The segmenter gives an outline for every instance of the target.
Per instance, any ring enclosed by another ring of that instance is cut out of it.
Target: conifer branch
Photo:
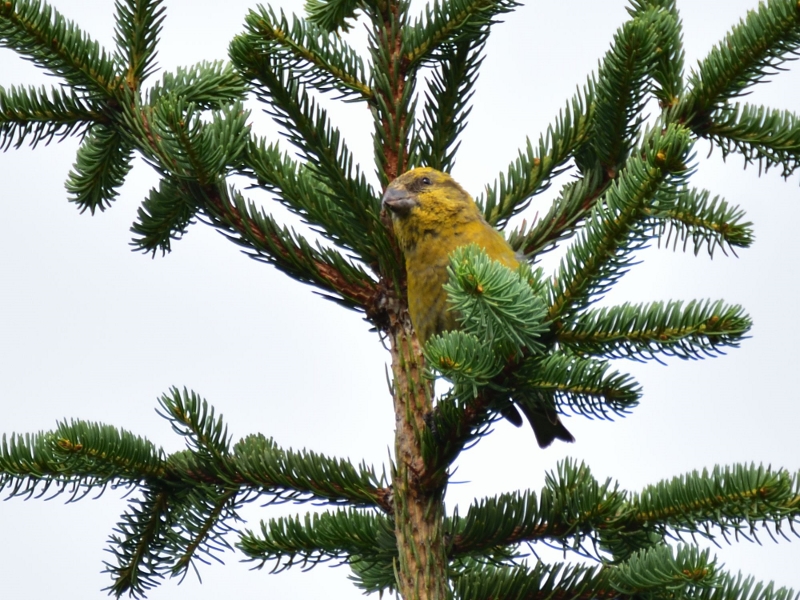
[[[742,307],[737,305],[729,306],[720,301],[706,301],[691,301],[686,305],[681,301],[658,302],[633,305],[628,303],[618,306],[590,310],[578,316],[575,320],[556,330],[556,335],[559,343],[572,351],[611,358],[657,359],[661,356],[672,356],[695,359],[722,354],[725,348],[738,346],[752,324]]]
[[[694,472],[649,486],[631,498],[628,509],[620,513],[619,518],[611,521],[602,533],[603,543],[616,557],[627,557],[638,546],[639,538],[655,535],[662,538],[667,536],[700,535],[718,544],[719,537],[731,544],[731,537],[758,541],[758,532],[765,532],[774,539],[775,535],[786,537],[786,529],[798,536],[794,526],[800,521],[800,484],[797,474],[793,475],[784,470],[773,470],[769,467],[737,464],[729,467],[715,467],[712,471]]]
[[[146,251],[166,250],[170,240],[181,236],[199,206],[204,216],[234,242],[245,247],[249,256],[271,263],[300,280],[319,286],[334,299],[351,308],[370,311],[377,293],[371,278],[359,267],[351,263],[334,250],[319,247],[315,250],[302,237],[279,225],[270,217],[234,190],[228,191],[217,183],[230,167],[241,165],[250,140],[249,131],[245,124],[247,114],[237,105],[230,107],[207,126],[200,119],[196,107],[170,95],[160,95],[154,107],[146,108],[136,105],[126,112],[126,122],[137,138],[150,142],[144,149],[161,171],[179,178],[186,202],[177,197],[157,208],[154,203],[164,196],[153,192],[133,229],[137,236],[133,244]]]
[[[422,452],[428,472],[433,474],[432,479],[445,472],[463,450],[472,446],[479,438],[490,433],[493,417],[490,410],[499,404],[499,398],[492,394],[488,386],[481,386],[475,390],[471,387],[463,386],[467,389],[457,388],[438,400],[434,410],[427,418],[427,426],[422,435]]]
[[[130,89],[139,90],[142,82],[155,70],[156,45],[161,32],[165,13],[162,0],[117,0],[115,4],[116,10],[115,38],[117,49],[115,57],[118,63],[126,66],[125,82]]]
[[[137,103],[130,107],[126,107],[124,118],[135,139],[145,142],[139,148],[161,173],[187,180],[187,184],[203,187],[214,185],[241,163],[250,132],[246,123],[249,113],[238,103],[226,106],[223,110],[213,113],[214,120],[205,124],[199,106],[178,97],[168,95],[162,97],[151,107],[143,107]]]
[[[695,546],[687,546],[681,545],[676,548],[663,544],[640,550],[615,566],[612,577],[612,585],[630,598],[647,594],[652,591],[666,589],[679,590],[687,596],[713,590],[718,584],[719,578],[716,560],[712,558],[708,549],[701,550]]]
[[[305,5],[307,16],[307,20],[321,28],[324,32],[331,33],[340,31],[345,33],[349,31],[351,26],[347,20],[355,19],[357,11],[362,7],[364,0],[306,0]]]
[[[203,215],[230,239],[245,248],[248,255],[272,264],[300,280],[317,286],[348,307],[363,310],[370,309],[377,294],[375,284],[366,272],[334,250],[320,247],[314,248],[301,236],[278,224],[253,202],[247,202],[238,191],[225,189],[218,182],[231,166],[241,164],[250,139],[248,129],[245,125],[247,114],[237,105],[230,107],[209,125],[203,124],[194,106],[165,95],[152,109],[135,108],[127,113],[127,124],[141,138],[152,142],[144,150],[162,170],[181,181],[182,194],[192,199],[192,204],[181,205],[179,199],[161,206],[157,212],[153,204],[162,196],[151,193],[150,202],[133,231],[139,235],[133,243],[143,250],[153,252],[166,247],[170,238],[181,237],[196,206],[201,208]]]
[[[216,417],[214,408],[196,394],[185,389],[181,391],[173,387],[168,394],[163,394],[159,400],[160,408],[157,412],[160,416],[169,421],[174,432],[185,438],[193,456],[202,461],[208,461],[220,467],[227,461],[230,455],[230,437],[221,417]]]
[[[716,196],[712,200],[708,190],[687,189],[678,192],[674,199],[668,199],[663,209],[653,208],[648,212],[656,218],[659,245],[663,244],[668,247],[672,244],[674,250],[681,241],[685,252],[691,241],[694,254],[698,254],[701,248],[705,245],[711,257],[718,246],[724,254],[728,248],[735,253],[735,248],[747,248],[753,243],[754,235],[751,222],[744,221],[745,213],[740,207],[730,204]]]
[[[745,164],[758,163],[759,173],[774,167],[781,169],[781,176],[788,179],[800,166],[800,118],[792,112],[745,104],[739,104],[717,110],[701,133],[721,149],[723,158],[736,151],[744,157]]]
[[[599,169],[585,171],[584,175],[576,181],[567,183],[544,217],[537,217],[529,229],[525,220],[520,227],[508,234],[509,244],[518,251],[535,260],[538,256],[555,248],[558,242],[568,239],[575,234],[581,222],[589,215],[594,204],[610,184],[608,177]]]
[[[259,435],[250,435],[237,443],[231,456],[206,460],[194,453],[180,452],[170,456],[170,472],[164,481],[168,484],[180,481],[202,491],[203,487],[210,485],[225,489],[226,493],[239,493],[244,501],[257,501],[268,504],[313,502],[319,504],[335,504],[366,508],[376,508],[389,515],[392,511],[390,488],[382,487],[374,469],[363,464],[355,466],[348,460],[327,457],[316,452],[286,450],[279,448],[274,441]]]
[[[567,597],[582,600],[604,597],[620,597],[619,593],[611,586],[609,569],[598,566],[570,565],[563,563],[547,564],[538,560],[534,567],[528,568],[526,564],[510,566],[500,565],[476,564],[464,569],[454,577],[454,594],[460,600],[488,600],[496,598],[546,598],[563,593]]]
[[[360,557],[353,557],[348,566],[351,570],[350,578],[353,580],[355,586],[363,590],[365,594],[372,593],[391,592],[396,592],[397,585],[396,572],[396,562],[368,560],[361,560]]]
[[[236,471],[236,480],[258,491],[261,498],[270,497],[269,503],[316,501],[325,501],[331,503],[343,503],[363,507],[378,507],[386,513],[392,512],[388,497],[390,493],[383,485],[383,477],[379,478],[372,468],[362,463],[357,468],[348,460],[330,458],[311,451],[298,452],[279,448],[272,439],[268,439],[260,435],[251,435],[237,443],[234,450],[235,458],[233,466]]]
[[[741,96],[751,86],[778,72],[781,64],[797,55],[800,44],[800,8],[795,0],[771,0],[766,3],[761,3],[756,10],[749,11],[746,19],[740,21],[720,43],[716,44],[708,55],[689,76],[688,95],[683,98],[678,106],[678,111],[694,127],[704,128],[712,110],[724,105],[733,98]]]
[[[709,590],[703,595],[706,600],[798,600],[800,596],[800,591],[796,592],[790,588],[782,587],[777,587],[771,582],[765,585],[751,576],[745,577],[740,573],[733,575],[721,572],[716,587]]]
[[[476,38],[489,29],[496,22],[499,15],[510,12],[520,4],[515,0],[441,0],[425,7],[424,14],[420,15],[411,26],[404,28],[402,41],[403,57],[409,66],[428,60],[446,43],[465,38]]]
[[[168,496],[165,491],[145,488],[140,499],[133,499],[129,504],[129,508],[115,528],[115,533],[110,536],[109,552],[116,557],[117,564],[106,562],[106,572],[111,574],[114,583],[107,589],[118,598],[127,592],[136,597],[157,586],[164,577],[169,565],[165,563],[161,551],[171,524],[168,518]]]
[[[137,481],[165,476],[165,457],[163,451],[148,441],[127,431],[102,424],[74,420],[60,423],[54,431],[24,436],[19,435],[3,436],[0,445],[0,489],[9,489],[9,497],[70,493],[73,499],[81,498],[93,490],[102,489],[109,485],[132,485]]]
[[[505,175],[501,173],[493,185],[486,187],[485,196],[479,195],[476,199],[488,222],[495,226],[502,226],[510,217],[526,208],[534,195],[547,189],[551,179],[564,170],[564,165],[587,140],[593,110],[594,84],[591,78],[582,91],[578,92],[557,116],[554,123],[548,126],[546,133],[539,138],[538,147],[534,150],[529,138],[524,152],[520,151],[518,157],[509,166]],[[556,237],[575,220],[567,218],[557,218],[553,210],[540,222],[557,231]]]
[[[451,255],[448,270],[449,280],[443,287],[447,293],[449,306],[458,314],[458,320],[467,333],[472,333],[489,347],[493,347],[499,356],[506,357],[524,353],[537,354],[545,350],[541,340],[548,327],[544,324],[545,307],[539,293],[543,288],[541,271],[534,273],[524,264],[514,271],[489,257],[486,252],[474,243],[457,249]]]
[[[637,382],[629,375],[613,371],[609,372],[610,365],[603,361],[554,352],[543,358],[533,357],[525,360],[512,376],[511,393],[515,401],[536,408],[552,409],[558,406],[561,411],[568,406],[573,412],[591,417],[610,419],[609,411],[618,415],[624,415],[637,405],[641,394],[641,389]]]
[[[250,138],[244,159],[244,173],[257,181],[258,186],[272,193],[276,199],[301,218],[323,236],[329,239],[339,247],[362,256],[369,256],[375,253],[374,240],[352,234],[361,227],[351,212],[343,210],[340,202],[333,201],[333,191],[318,180],[308,167],[292,159],[288,154],[281,151],[277,143],[267,145],[266,141]]]
[[[97,123],[92,125],[79,148],[75,162],[66,182],[66,187],[71,196],[70,201],[77,204],[81,212],[88,210],[93,215],[97,209],[104,211],[116,199],[118,191],[131,168],[133,148],[116,127]]]
[[[571,247],[561,265],[553,283],[548,320],[564,319],[574,311],[579,310],[604,293],[631,265],[633,251],[643,246],[650,237],[645,217],[654,196],[660,192],[671,197],[681,186],[688,171],[686,163],[691,143],[688,131],[671,123],[661,132],[652,131],[646,136],[642,146],[642,157],[631,156],[624,169],[605,194],[603,204],[595,203],[577,242]]]
[[[457,313],[462,329],[435,335],[428,341],[424,353],[430,369],[441,374],[453,383],[453,389],[439,403],[428,421],[427,436],[423,438],[422,451],[432,472],[439,473],[446,457],[454,458],[466,444],[486,433],[491,418],[488,411],[494,408],[509,417],[508,395],[511,391],[510,383],[522,357],[542,354],[546,349],[543,340],[549,329],[543,318],[546,310],[542,300],[544,287],[541,271],[532,272],[525,262],[514,271],[489,257],[484,251],[473,244],[455,250],[450,257],[449,282],[444,286],[451,309]]]
[[[456,396],[460,396],[471,388],[473,397],[478,393],[478,387],[487,385],[503,368],[502,361],[487,342],[474,333],[460,331],[447,331],[435,336],[426,344],[425,355],[427,363],[445,378],[454,383]]]
[[[370,105],[374,126],[373,142],[375,162],[380,183],[383,188],[408,169],[409,164],[414,164],[416,155],[415,140],[409,140],[409,135],[414,125],[413,116],[416,112],[416,102],[413,97],[416,85],[417,69],[413,69],[404,55],[403,35],[408,29],[408,15],[409,1],[398,0],[391,2],[376,2],[374,6],[367,6],[367,15],[372,23],[369,32],[369,46],[372,68],[374,96]],[[383,271],[395,273],[401,269],[389,263]]]
[[[7,0],[0,4],[0,44],[29,59],[38,66],[64,78],[74,89],[85,92],[98,99],[107,99],[113,97],[118,84],[118,70],[114,61],[99,44],[82,31],[72,22],[64,18],[59,12],[42,0]]]
[[[678,102],[682,95],[684,86],[683,79],[684,55],[682,36],[682,23],[677,9],[676,0],[630,0],[631,7],[627,11],[635,18],[648,18],[648,11],[652,15],[651,26],[658,38],[658,46],[656,52],[656,59],[651,75],[656,85],[654,92],[662,108],[672,106]]]
[[[244,100],[247,92],[247,84],[233,68],[231,64],[221,61],[203,61],[191,67],[179,67],[173,72],[167,72],[148,90],[144,104],[153,106],[165,100],[180,98],[201,110],[221,110],[235,102]]]
[[[193,393],[173,389],[161,398],[164,416],[171,421],[176,432],[187,438],[190,451],[182,450],[167,457],[149,441],[124,430],[107,425],[81,421],[61,422],[54,431],[30,436],[12,436],[0,442],[0,489],[8,488],[10,496],[72,493],[73,500],[108,486],[133,486],[144,483],[179,493],[181,483],[187,492],[212,486],[262,499],[266,497],[270,503],[320,501],[378,508],[390,513],[389,492],[373,469],[363,464],[357,467],[345,460],[328,458],[315,452],[283,450],[271,440],[258,435],[245,437],[230,451],[226,428],[207,404]]]
[[[270,572],[277,573],[296,565],[306,570],[321,563],[330,561],[345,562],[384,563],[390,565],[397,560],[397,544],[392,520],[383,515],[353,510],[320,513],[318,514],[305,514],[302,519],[298,517],[285,517],[268,521],[262,521],[260,534],[247,530],[243,533],[237,546],[260,568],[270,562],[275,562]]]
[[[7,89],[0,87],[0,149],[5,150],[12,146],[19,148],[26,142],[33,147],[42,142],[49,144],[55,137],[64,138],[70,135],[82,135],[92,123],[101,123],[108,124],[107,116],[82,94],[78,94],[70,90],[42,87],[38,89],[33,87],[13,86]]]
[[[284,68],[291,69],[294,76],[303,84],[322,92],[337,91],[340,99],[368,100],[373,97],[373,92],[368,83],[362,58],[340,37],[327,34],[312,22],[304,21],[293,15],[291,25],[282,10],[277,16],[272,8],[260,6],[256,11],[250,11],[246,18],[248,34],[237,38],[234,44],[246,44],[248,53],[269,54],[273,59],[282,61]],[[240,47],[240,53],[245,50]]]
[[[264,494],[283,500],[321,499],[387,508],[386,496],[374,484],[376,475],[362,465],[360,473],[346,461],[333,461],[312,453],[285,453],[259,438],[239,443],[231,455],[226,427],[206,402],[192,393],[173,390],[162,398],[163,415],[170,420],[176,432],[188,438],[190,451],[177,452],[166,459],[149,442],[117,428],[82,422],[63,423],[53,433],[2,440],[0,488],[10,488],[13,495],[43,494],[55,485],[57,494],[71,489],[73,500],[87,495],[91,490],[111,485],[141,486],[143,497],[133,500],[111,540],[111,551],[117,558],[117,565],[107,565],[115,580],[112,589],[118,595],[128,590],[135,594],[145,591],[166,573],[181,574],[197,559],[215,558],[215,553],[229,547],[222,536],[230,530],[228,522],[236,517],[235,508],[249,495],[251,500]],[[387,544],[396,551],[397,544]]]
[[[188,186],[175,178],[166,177],[161,179],[157,189],[152,189],[137,210],[137,220],[131,227],[134,237],[131,244],[135,249],[154,254],[160,250],[163,255],[171,251],[172,240],[180,240],[194,221],[200,207],[196,204]]]
[[[315,249],[303,237],[280,225],[252,202],[246,202],[240,193],[234,190],[229,193],[223,189],[207,190],[208,201],[204,206],[204,215],[233,242],[244,247],[244,252],[253,258],[272,264],[298,280],[315,285],[345,306],[359,310],[369,310],[379,293],[376,284],[363,269],[349,261],[335,250],[324,248],[318,245]]]
[[[193,561],[198,560],[206,565],[210,563],[203,556],[222,562],[215,554],[233,548],[223,536],[235,530],[226,523],[230,520],[240,520],[234,511],[237,492],[232,490],[213,492],[205,489],[192,497],[190,510],[184,512],[188,517],[182,526],[190,533],[178,548],[175,562],[170,571],[172,576],[185,575],[189,568],[193,566]],[[202,506],[202,511],[198,510],[198,505]]]
[[[350,233],[353,239],[371,240],[375,247],[370,254],[360,257],[368,264],[373,264],[392,247],[380,218],[380,202],[342,139],[338,130],[329,124],[326,111],[310,98],[296,77],[276,58],[260,54],[252,55],[238,37],[231,46],[233,61],[246,73],[247,77],[257,80],[256,91],[260,98],[270,106],[270,112],[275,120],[286,129],[290,141],[298,147],[307,160],[306,165],[318,180],[333,193],[327,197],[338,205],[340,210],[349,214],[349,220],[359,226]]]
[[[487,600],[495,598],[546,598],[557,594],[581,600],[609,597],[631,600],[668,586],[672,593],[687,597],[698,597],[707,600],[798,600],[800,594],[788,588],[778,588],[758,582],[752,577],[734,576],[719,569],[707,553],[684,547],[675,553],[667,546],[641,553],[637,560],[625,565],[588,567],[583,565],[547,564],[540,562],[530,569],[527,565],[497,566],[477,564],[463,570],[455,578],[455,595],[461,600]]]
[[[599,164],[612,180],[628,157],[643,119],[642,111],[651,85],[649,81],[657,63],[659,37],[656,29],[661,12],[652,9],[623,24],[615,34],[611,49],[607,52],[600,67],[594,92],[592,118],[587,144],[583,146],[576,156],[576,161],[581,170],[591,169]]]
[[[424,104],[422,108],[422,120],[419,126],[420,139],[417,145],[419,156],[419,165],[429,166],[445,172],[451,171],[455,160],[455,155],[460,144],[457,140],[467,123],[467,118],[471,111],[469,104],[473,94],[479,68],[483,60],[483,52],[488,35],[484,34],[474,39],[468,38],[448,45],[442,49],[440,57],[432,69]]]
[[[206,447],[173,453],[169,458],[169,471],[161,483],[169,486],[180,482],[190,490],[196,488],[200,491],[210,485],[240,495],[240,502],[258,501],[267,504],[314,502],[320,504],[345,504],[358,507],[378,508],[387,514],[391,513],[390,490],[380,485],[383,477],[379,478],[372,468],[362,464],[355,467],[349,460],[332,458],[314,452],[286,450],[279,448],[273,439],[258,434],[248,436],[236,443],[231,453],[214,455]],[[196,440],[189,445],[197,446]]]
[[[133,500],[111,538],[109,551],[116,557],[116,564],[106,563],[106,570],[115,580],[109,589],[119,597],[126,592],[138,597],[155,585],[167,574],[174,576],[184,574],[196,559],[207,564],[206,557],[219,561],[217,553],[231,548],[224,536],[232,530],[228,522],[236,519],[236,492],[208,485],[185,489],[173,489],[157,486],[144,488],[143,499]]]
[[[517,492],[480,500],[472,504],[463,518],[457,516],[452,519],[450,526],[452,533],[451,557],[477,556],[496,547],[514,546],[524,542],[544,541],[551,545],[563,546],[565,550],[580,547],[587,536],[614,516],[625,505],[625,494],[608,479],[602,485],[595,479],[586,465],[568,459],[559,464],[556,472],[547,472],[545,487],[538,497],[534,492]]]

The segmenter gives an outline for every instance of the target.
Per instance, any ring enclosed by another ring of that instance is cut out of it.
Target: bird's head
[[[464,212],[473,213],[477,211],[477,207],[469,195],[450,175],[429,167],[420,167],[409,171],[396,178],[387,188],[382,199],[383,206],[390,211],[395,222],[407,220],[432,221],[447,221]]]
[[[383,206],[391,212],[395,233],[401,248],[406,254],[421,241],[432,237],[447,236],[452,231],[457,231],[470,221],[482,221],[482,216],[476,204],[469,195],[450,175],[429,167],[420,167],[409,171],[396,178],[387,188],[382,199]]]

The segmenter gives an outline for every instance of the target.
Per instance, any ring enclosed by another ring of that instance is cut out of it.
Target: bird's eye
[[[421,182],[425,185],[431,185],[431,180],[427,177],[423,177],[421,180]]]

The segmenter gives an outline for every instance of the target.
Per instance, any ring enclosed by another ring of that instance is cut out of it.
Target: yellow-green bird
[[[423,344],[434,334],[458,328],[459,324],[454,313],[448,310],[447,294],[443,287],[448,279],[449,254],[456,248],[474,243],[483,248],[490,257],[511,268],[519,266],[518,256],[501,234],[488,224],[472,198],[458,183],[447,174],[431,168],[424,167],[411,170],[396,178],[387,188],[382,199],[383,205],[391,212],[395,235],[405,258],[409,312],[416,333]],[[575,440],[552,409],[536,409],[520,404],[520,408],[530,422],[540,447],[547,447],[556,439],[571,442]],[[523,422],[512,405],[502,412],[510,421],[518,426]]]

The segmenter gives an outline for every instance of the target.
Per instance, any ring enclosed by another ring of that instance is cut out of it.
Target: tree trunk
[[[399,595],[406,600],[445,600],[451,596],[448,584],[446,552],[443,528],[445,483],[428,489],[423,483],[428,480],[422,455],[421,436],[426,427],[426,418],[432,410],[432,384],[424,378],[424,360],[416,337],[411,334],[410,322],[406,319],[395,325],[390,334],[394,385],[394,404],[396,419],[395,448],[395,463],[393,473],[393,501],[399,560],[397,579]]]

